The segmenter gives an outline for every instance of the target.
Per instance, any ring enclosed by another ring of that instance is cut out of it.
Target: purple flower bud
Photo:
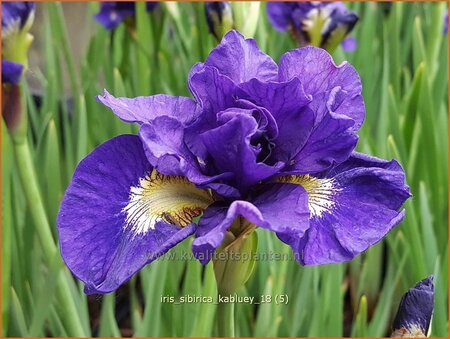
[[[428,334],[431,328],[431,323],[434,307],[434,289],[433,276],[431,275],[420,282],[413,288],[409,289],[407,293],[402,298],[393,325],[393,337],[427,337]]]
[[[219,40],[230,30],[233,28],[233,16],[231,7],[229,2],[206,2],[205,5],[205,12],[209,30],[209,32],[215,36]]]

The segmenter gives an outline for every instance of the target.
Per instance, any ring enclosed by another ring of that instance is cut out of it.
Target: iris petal
[[[300,186],[295,185],[273,184],[267,184],[261,188],[261,192],[254,192],[254,197],[251,202],[238,200],[234,201],[229,205],[223,202],[219,202],[212,205],[207,209],[201,219],[198,227],[196,231],[196,238],[193,243],[193,251],[197,258],[204,264],[208,262],[215,250],[222,242],[226,232],[238,216],[244,217],[247,221],[257,226],[276,232],[302,234],[309,228],[309,215],[306,191]]]
[[[85,283],[85,293],[105,293],[115,290],[145,265],[151,262],[194,232],[193,217],[200,214],[213,200],[207,191],[199,189],[182,177],[161,175],[155,171],[146,159],[140,139],[136,136],[124,135],[110,140],[99,146],[80,163],[67,190],[61,205],[57,222],[62,256],[67,265],[76,276]]]
[[[333,109],[337,113],[342,114],[347,116],[355,121],[355,129],[359,129],[364,119],[365,112],[364,103],[361,96],[362,88],[360,77],[354,67],[345,62],[337,66],[334,62],[330,54],[321,48],[309,47],[304,47],[286,53],[281,57],[279,67],[279,81],[288,81],[294,78],[299,78],[304,86],[305,93],[312,96],[314,101],[320,93],[328,93],[335,88],[338,87],[346,93],[345,102],[341,102],[342,107],[341,110]],[[323,98],[318,97],[319,102],[323,102]]]
[[[121,119],[126,122],[148,123],[157,117],[162,116],[169,116],[176,119],[186,126],[197,118],[200,113],[200,111],[195,102],[191,99],[186,97],[165,95],[161,94],[150,96],[144,96],[133,98],[128,98],[122,97],[116,98],[107,91],[105,89],[103,95],[97,96],[97,100],[109,108]]]
[[[200,135],[202,141],[213,160],[216,168],[221,172],[229,172],[234,173],[233,186],[240,188],[241,192],[248,190],[252,185],[277,173],[284,164],[280,162],[270,166],[263,163],[257,162],[257,153],[253,145],[250,144],[251,137],[257,130],[257,123],[253,117],[243,114],[237,114],[233,117],[229,116],[230,120],[218,127],[210,130]]]
[[[261,51],[258,47],[255,39],[245,39],[239,32],[232,30],[225,35],[221,42],[209,55],[205,62],[205,66],[215,67],[221,74],[225,75],[238,84],[254,78],[264,81],[273,81],[277,80],[278,67],[271,57]]]
[[[343,262],[351,259],[379,241],[395,226],[404,219],[404,211],[399,211],[400,207],[410,196],[409,189],[405,182],[405,175],[400,165],[395,161],[386,161],[366,156],[356,153],[344,164],[320,178],[315,178],[302,176],[284,177],[279,181],[295,183],[304,186],[308,193],[311,217],[310,227],[304,235],[298,236],[293,233],[279,235],[281,240],[291,245],[298,260],[305,265],[313,265]]]

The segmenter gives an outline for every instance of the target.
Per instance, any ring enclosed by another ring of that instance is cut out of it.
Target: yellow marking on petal
[[[150,174],[142,178],[137,186],[131,187],[128,205],[123,208],[122,212],[126,213],[125,228],[130,228],[134,235],[146,234],[150,230],[154,229],[157,222],[162,221],[182,227],[184,227],[191,223],[193,218],[199,216],[213,201],[211,194],[206,190],[198,188],[184,177],[180,176],[169,176],[161,174],[154,169]]]
[[[281,183],[288,183],[301,185],[306,191],[308,195],[308,206],[312,217],[321,217],[323,213],[330,210],[335,206],[334,195],[342,189],[338,188],[334,179],[322,179],[307,175],[290,175],[286,176],[278,177],[277,181]]]

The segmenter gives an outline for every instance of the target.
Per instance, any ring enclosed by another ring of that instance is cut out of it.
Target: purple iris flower
[[[270,21],[274,28],[280,31],[289,31],[301,46],[311,45],[321,47],[332,51],[352,30],[358,20],[358,16],[354,13],[349,11],[342,2],[267,2],[267,13]]]
[[[114,290],[140,269],[195,232],[193,252],[203,264],[207,263],[231,226],[240,220],[275,232],[282,241],[290,245],[300,263],[306,265],[337,263],[350,260],[380,240],[405,217],[401,206],[410,196],[402,167],[394,160],[388,161],[353,152],[357,142],[357,132],[364,120],[365,110],[360,79],[355,69],[347,63],[337,66],[325,50],[313,47],[301,48],[285,53],[278,64],[260,50],[254,39],[246,39],[237,31],[229,31],[204,62],[194,65],[189,75],[188,85],[195,99],[162,95],[132,98],[116,98],[106,92],[97,98],[125,122],[137,122],[140,126],[139,136],[128,135],[116,137],[99,146],[79,164],[63,199],[57,221],[62,255],[71,271],[86,284],[85,293],[104,293]],[[192,221],[201,216],[198,226]]]
[[[35,6],[35,2],[6,2],[2,4],[2,40],[4,39],[12,33],[18,31],[24,27],[34,16]]]
[[[7,83],[16,85],[19,83],[23,70],[24,66],[19,63],[7,60],[9,55],[5,56],[4,50],[16,49],[17,36],[22,29],[29,29],[34,17],[35,6],[35,2],[5,2],[2,6],[2,45],[3,49],[2,58],[2,83]]]
[[[434,309],[434,288],[433,277],[432,275],[418,283],[414,288],[409,289],[407,293],[402,298],[393,325],[393,337],[427,337],[431,329],[431,322]]]
[[[2,84],[6,83],[11,84],[17,85],[19,83],[23,70],[23,65],[16,63],[4,60],[2,60]]]
[[[102,2],[100,5],[100,10],[98,14],[96,14],[95,19],[108,30],[111,30],[115,28],[123,21],[129,17],[134,17],[135,13],[135,2]],[[157,2],[146,2],[147,11],[151,11],[155,9],[158,4]]]

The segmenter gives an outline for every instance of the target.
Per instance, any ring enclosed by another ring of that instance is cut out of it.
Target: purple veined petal
[[[396,161],[388,161],[372,156],[363,153],[357,152],[353,152],[347,161],[333,168],[329,171],[321,173],[317,176],[322,177],[334,177],[340,173],[348,171],[354,168],[379,168],[391,171],[402,172],[403,170],[402,166]]]
[[[196,188],[183,177],[165,176],[157,173],[147,161],[139,136],[124,135],[112,139],[99,146],[79,164],[62,201],[57,221],[61,254],[66,264],[75,275],[85,283],[86,294],[99,293],[107,293],[116,289],[145,265],[151,262],[194,232],[195,227],[192,223],[192,218],[199,215],[213,200],[207,191]]]
[[[256,104],[265,108],[272,114],[277,121],[283,118],[291,112],[294,112],[307,105],[312,101],[312,97],[306,94],[301,82],[298,78],[294,78],[286,82],[263,82],[257,79],[253,79],[245,83],[240,84],[239,87],[245,93],[239,92],[239,97],[245,99],[252,100]]]
[[[284,172],[292,174],[308,174],[320,172],[331,168],[347,160],[357,144],[358,137],[356,133],[359,128],[355,121],[343,112],[348,112],[352,110],[364,112],[364,103],[361,96],[356,96],[352,99],[348,100],[347,93],[340,87],[335,87],[330,91],[322,93],[316,95],[313,101],[309,104],[308,108],[314,112],[314,127],[303,146],[295,156],[291,158],[290,166],[285,168]]]
[[[272,140],[278,136],[278,128],[277,123],[275,119],[271,113],[265,108],[257,105],[250,101],[245,99],[237,99],[235,105],[238,108],[251,111],[253,116],[258,123],[258,130],[264,131]]]
[[[304,265],[315,265],[344,262],[350,260],[381,240],[389,231],[404,219],[404,210],[399,211],[402,205],[410,196],[409,188],[405,182],[405,175],[400,165],[395,161],[384,161],[379,158],[376,162],[372,158],[365,162],[363,158],[355,159],[350,158],[349,162],[357,166],[353,167],[348,166],[344,171],[321,178],[316,178],[308,175],[304,176],[281,177],[279,181],[301,184],[306,190],[309,197],[309,207],[311,215],[310,226],[303,237],[287,234],[281,235],[280,239],[290,245],[300,263]]]
[[[422,337],[420,338],[429,337],[431,330],[431,323],[434,310],[434,288],[433,275],[430,276],[417,283],[415,287],[409,289],[403,296],[400,302],[396,316],[393,323],[393,330],[392,337]]]
[[[355,121],[355,129],[359,129],[365,117],[365,111],[363,99],[361,95],[362,90],[361,81],[357,72],[351,65],[345,62],[337,66],[328,52],[320,48],[312,47],[304,47],[286,53],[281,57],[279,67],[279,82],[288,81],[294,78],[299,78],[304,86],[305,93],[312,96],[313,102],[320,93],[329,93],[336,88],[339,88],[345,96],[341,101],[339,107],[335,108],[335,112],[349,117]],[[318,100],[322,101],[324,99],[320,95]]]
[[[242,193],[256,183],[270,177],[278,172],[285,164],[280,162],[273,165],[268,165],[258,161],[258,153],[260,152],[257,147],[251,144],[251,138],[256,132],[258,127],[257,123],[253,117],[243,114],[237,114],[222,125],[214,129],[209,130],[201,134],[200,137],[216,169],[220,172],[229,172],[234,173],[233,186],[239,188]],[[230,112],[234,110],[230,108]]]
[[[188,178],[190,182],[207,187],[206,185],[214,181],[228,178],[233,175],[230,173],[222,173],[217,175],[211,176],[203,174],[201,167],[197,158],[187,147],[184,142],[184,126],[177,120],[167,116],[161,116],[154,119],[151,124],[142,124],[139,135],[143,143],[144,150],[148,160],[160,174],[171,175],[184,176]]]
[[[352,52],[356,51],[358,43],[355,37],[349,36],[342,41],[341,45],[344,51],[348,52]]]
[[[245,93],[239,93],[240,97],[246,98],[267,109],[276,121],[278,131],[277,136],[274,141],[276,145],[272,157],[275,161],[282,161],[287,163],[294,158],[305,144],[311,133],[314,126],[315,118],[314,112],[306,106],[311,102],[311,97],[305,94],[303,87],[299,79],[295,78],[287,82],[279,83],[272,82],[264,83],[256,79],[250,81],[239,86]]]
[[[23,70],[23,65],[13,62],[5,60],[2,60],[2,84],[6,83],[16,85],[18,84],[21,78]]]
[[[239,32],[232,30],[225,35],[219,45],[213,50],[205,61],[205,66],[215,67],[221,74],[227,76],[237,84],[248,81],[254,78],[264,81],[276,81],[278,77],[278,67],[271,57],[261,51],[257,45],[255,39],[245,39]]]
[[[202,63],[197,63],[192,68],[189,75],[188,84],[190,91],[198,103],[202,108],[202,114],[185,132],[185,141],[191,151],[197,156],[204,159],[207,155],[206,148],[198,137],[198,135],[206,131],[217,127],[217,113],[235,105],[235,96],[238,88],[231,79],[226,76],[220,74],[216,68],[206,66]]]
[[[121,97],[117,98],[111,95],[105,89],[103,95],[97,96],[97,100],[109,108],[121,119],[126,122],[148,123],[157,117],[162,116],[168,116],[178,120],[184,125],[188,125],[197,118],[201,111],[195,102],[191,99],[186,97],[165,95],[161,94],[150,96],[144,96],[133,98],[129,98]]]
[[[358,137],[351,129],[354,123],[353,120],[345,116],[331,112],[324,116],[319,124],[311,134],[304,144],[303,148],[294,156],[289,164],[282,172],[292,174],[304,174],[321,172],[331,168],[347,160],[357,145]]]
[[[211,206],[206,210],[201,219],[196,232],[196,238],[193,243],[193,253],[200,260],[202,264],[206,264],[210,259],[216,249],[223,241],[226,231],[238,216],[242,216],[246,221],[255,225],[275,232],[292,233],[302,235],[309,228],[309,212],[307,202],[307,196],[303,187],[296,185],[274,184],[266,184],[261,194],[255,196],[252,202],[237,200],[228,205],[225,203],[217,203]]]
[[[139,135],[143,143],[144,150],[148,160],[155,168],[159,172],[166,175],[184,175],[182,168],[188,167],[197,167],[199,172],[198,164],[195,157],[189,150],[184,143],[184,126],[177,120],[167,116],[155,117],[151,124],[142,124],[140,130]]]
[[[234,102],[233,96],[235,95],[238,89],[235,83],[227,76],[220,73],[218,69],[201,64],[197,64],[193,66],[189,76],[188,84],[191,92],[198,103],[206,112],[207,114],[202,116],[202,119],[207,121],[209,123],[212,118],[214,122],[216,113],[225,109],[233,106]]]

